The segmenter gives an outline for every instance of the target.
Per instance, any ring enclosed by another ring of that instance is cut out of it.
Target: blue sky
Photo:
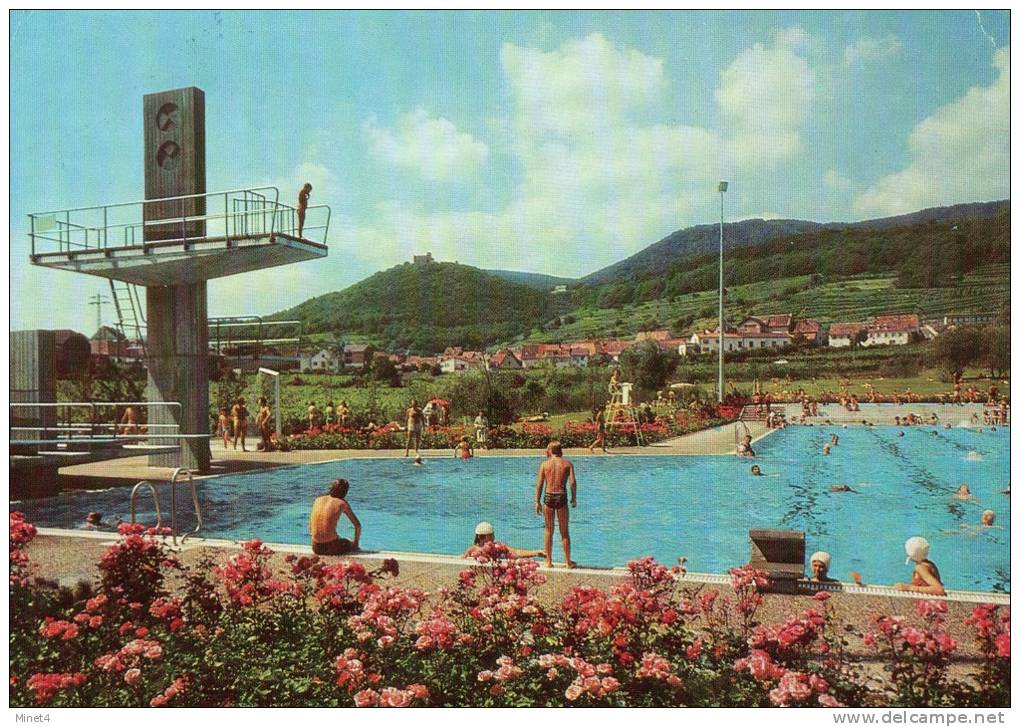
[[[867,219],[938,205],[1009,197],[1009,16],[1002,11],[836,12],[359,12],[335,13],[209,12],[33,12],[11,14],[11,302],[13,327],[95,329],[95,311],[83,301],[107,287],[103,279],[36,268],[27,263],[26,214],[36,211],[138,199],[143,196],[141,96],[156,91],[195,84],[206,92],[207,189],[277,184],[285,201],[306,181],[314,183],[313,201],[333,209],[329,259],[210,282],[210,315],[266,314],[347,285],[429,249],[441,260],[570,276],[584,275],[638,251],[676,229],[718,219],[717,180],[728,179],[727,218],[794,217],[821,221]],[[34,291],[43,289],[52,305],[39,306]]]

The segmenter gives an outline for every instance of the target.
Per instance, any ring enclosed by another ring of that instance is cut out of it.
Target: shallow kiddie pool
[[[579,506],[569,514],[574,559],[583,565],[613,566],[649,554],[670,565],[682,554],[693,571],[722,572],[749,559],[748,529],[770,527],[805,531],[808,553],[821,549],[833,554],[832,576],[846,581],[849,570],[859,570],[867,583],[886,584],[909,580],[911,567],[904,564],[904,540],[921,534],[932,543],[930,558],[938,565],[948,588],[1009,591],[1009,496],[1001,493],[1009,483],[1009,430],[915,427],[900,430],[896,427],[797,427],[773,433],[756,444],[756,460],[725,456],[602,456],[574,458],[579,480]],[[349,500],[364,525],[363,549],[459,554],[471,543],[476,522],[486,519],[495,525],[497,538],[516,547],[542,548],[543,520],[534,511],[534,486],[539,457],[479,457],[465,462],[454,457],[429,459],[419,468],[404,458],[348,460],[208,479],[198,485],[204,516],[202,536],[306,544],[309,504],[337,476],[352,482]],[[70,492],[49,498],[10,504],[39,526],[79,527],[90,510],[102,511],[105,520],[129,517],[129,490],[118,488],[99,492]],[[141,493],[139,520],[155,522],[147,493]],[[961,482],[969,484],[975,499],[962,502],[952,497]],[[193,522],[187,497],[179,494],[181,523]],[[978,524],[984,509],[996,511],[995,527],[985,529]],[[833,432],[841,439],[827,457],[821,451]],[[831,493],[834,484],[848,484],[855,492]],[[558,534],[554,540],[554,559],[562,560]],[[751,464],[757,463],[766,476],[751,476]],[[340,534],[351,536],[345,520]]]

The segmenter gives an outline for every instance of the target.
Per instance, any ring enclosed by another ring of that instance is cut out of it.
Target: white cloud
[[[445,118],[432,116],[422,108],[418,108],[398,118],[395,130],[377,126],[374,119],[367,120],[362,126],[371,154],[385,163],[415,170],[427,180],[444,182],[473,177],[486,161],[489,151],[486,145]]]
[[[587,132],[610,131],[613,127],[658,104],[666,85],[663,61],[631,49],[623,49],[597,32],[581,40],[569,39],[559,49],[547,52],[534,48],[523,48],[507,42],[502,45],[500,57],[504,73],[510,82],[518,119],[529,134],[561,134],[569,136]]]
[[[844,49],[843,61],[845,66],[849,67],[859,63],[878,61],[894,57],[901,53],[905,45],[896,35],[891,34],[878,38],[862,37]]]
[[[825,174],[823,180],[826,186],[835,191],[846,191],[851,188],[852,184],[850,179],[833,169],[828,169]]]
[[[801,53],[810,40],[800,28],[779,31],[767,46],[757,45],[740,55],[723,75],[717,97],[727,123],[723,129],[665,122],[677,112],[663,103],[670,89],[663,60],[620,45],[598,33],[566,41],[552,51],[503,43],[500,58],[511,101],[505,118],[492,126],[509,145],[521,174],[506,206],[490,211],[431,211],[391,201],[377,204],[366,217],[339,223],[336,232],[366,265],[388,266],[430,249],[437,258],[486,267],[509,267],[581,275],[630,255],[683,225],[714,218],[717,213],[715,189],[718,180],[796,156],[801,147],[800,130],[807,118],[814,91],[814,75]],[[401,141],[415,135],[403,132],[430,120],[421,110],[403,119],[394,132],[366,123],[365,130],[375,156],[391,162],[410,157]],[[749,197],[754,191],[749,187],[739,193]]]
[[[1009,197],[1009,48],[1002,48],[995,52],[994,63],[1000,75],[988,86],[974,86],[958,99],[940,108],[915,126],[908,139],[909,163],[906,168],[882,178],[855,199],[854,210],[861,215],[892,215],[929,207],[971,201],[981,201]]]
[[[808,116],[815,93],[815,73],[805,58],[797,52],[807,44],[808,37],[799,27],[778,31],[770,45],[758,43],[742,52],[722,74],[715,98],[726,120],[727,145],[733,164],[748,168],[771,165],[797,155],[802,149],[800,131]]]

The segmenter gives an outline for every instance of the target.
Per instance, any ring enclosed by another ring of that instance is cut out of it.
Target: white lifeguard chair
[[[640,420],[632,402],[633,382],[621,382],[618,388],[611,389],[611,397],[605,408],[604,416],[607,428],[627,424],[634,424],[636,439],[639,446],[643,446],[640,429]],[[617,413],[622,413],[622,417],[617,418]]]

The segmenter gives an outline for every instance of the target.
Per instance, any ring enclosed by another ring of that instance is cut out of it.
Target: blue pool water
[[[895,427],[792,427],[757,442],[755,461],[729,456],[603,456],[574,458],[579,481],[579,506],[569,514],[574,557],[581,565],[620,565],[647,553],[670,565],[682,554],[693,571],[722,572],[749,559],[748,529],[768,526],[805,531],[808,553],[821,549],[834,554],[832,575],[846,581],[849,570],[859,570],[868,583],[908,581],[912,568],[904,564],[903,542],[912,535],[923,535],[932,543],[931,558],[939,567],[948,587],[964,589],[1009,591],[1010,497],[999,493],[1009,484],[1009,431],[955,429],[906,428],[900,438]],[[483,519],[495,524],[497,538],[516,547],[541,548],[543,524],[533,507],[537,458],[478,458],[464,462],[453,457],[429,460],[420,468],[403,459],[363,459],[285,468],[206,480],[199,485],[207,536],[237,539],[258,537],[267,542],[306,543],[309,504],[337,476],[352,481],[349,501],[363,523],[362,548],[459,554],[472,542],[474,524]],[[101,492],[70,492],[46,499],[10,504],[39,526],[76,527],[90,509],[103,512],[105,519],[128,516],[128,490],[119,488]],[[985,508],[996,511],[996,528],[976,527]],[[968,483],[976,499],[956,501],[952,494],[961,483]],[[828,457],[820,454],[832,432],[841,439]],[[190,506],[180,494],[182,524],[191,522]],[[857,492],[831,493],[833,484],[848,484]],[[138,514],[143,523],[155,520],[150,505]],[[767,477],[752,477],[750,464],[758,463]],[[558,535],[554,538],[554,559],[562,560]],[[345,519],[340,534],[351,536]]]

